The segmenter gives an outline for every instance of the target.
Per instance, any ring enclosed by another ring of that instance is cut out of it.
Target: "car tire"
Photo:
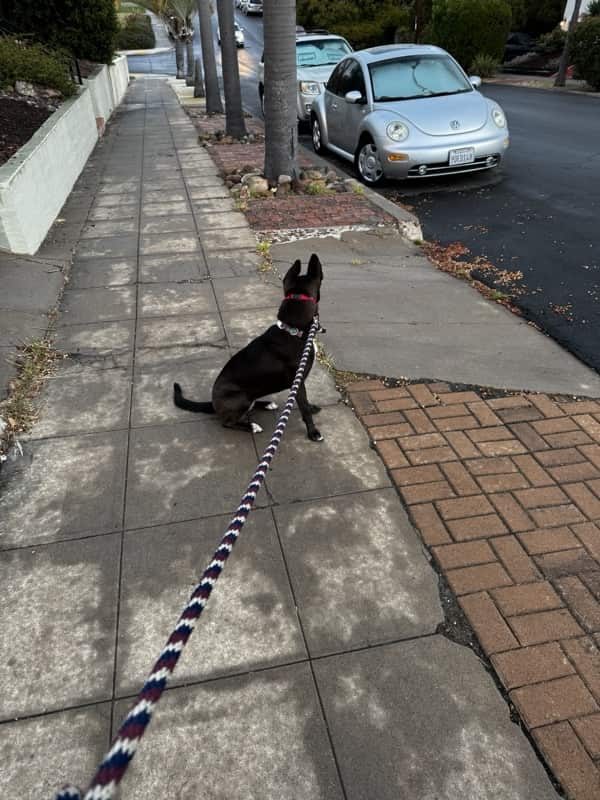
[[[380,159],[377,148],[371,137],[364,137],[360,142],[355,155],[355,168],[362,182],[369,186],[373,187],[379,185],[384,179],[383,166]]]
[[[326,149],[323,144],[322,129],[320,121],[316,114],[312,114],[311,119],[311,136],[313,148],[316,154],[320,155],[324,153]]]

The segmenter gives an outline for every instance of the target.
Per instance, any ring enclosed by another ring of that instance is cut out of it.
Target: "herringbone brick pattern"
[[[485,399],[476,391],[456,391],[440,383],[387,388],[378,380],[351,383],[348,389],[351,404],[364,423],[424,541],[450,585],[510,697],[557,777],[574,800],[589,800],[600,796],[600,401],[579,401],[529,394]]]

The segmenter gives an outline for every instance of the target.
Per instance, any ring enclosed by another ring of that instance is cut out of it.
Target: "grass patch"
[[[8,398],[0,403],[0,462],[6,460],[5,454],[16,441],[19,434],[28,431],[38,418],[38,411],[35,404],[35,400],[45,380],[54,370],[56,362],[60,357],[49,338],[35,339],[17,351],[16,361],[18,370],[16,378],[10,383]]]

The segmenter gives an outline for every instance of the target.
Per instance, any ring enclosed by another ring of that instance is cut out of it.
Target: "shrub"
[[[524,28],[531,35],[536,36],[552,30],[558,25],[563,18],[565,4],[565,0],[526,0],[526,20]]]
[[[587,11],[588,16],[600,16],[600,0],[593,0],[588,6]]]
[[[364,48],[379,44],[390,43],[394,41],[396,30],[400,27],[405,28],[409,27],[412,17],[409,7],[401,5],[395,0],[331,0],[325,3],[321,0],[297,0],[297,21],[307,29],[324,28],[343,36],[357,49]]]
[[[469,70],[470,74],[476,75],[482,78],[489,78],[495,75],[499,67],[499,62],[491,56],[484,54],[478,54],[474,59]]]
[[[449,51],[466,70],[472,64],[476,56],[486,55],[499,62],[501,62],[511,24],[511,6],[504,0],[434,0],[430,33],[434,43]]]
[[[0,7],[0,28],[14,33],[25,34],[53,48],[65,48],[77,58],[100,63],[110,63],[114,54],[115,39],[118,31],[117,17],[113,0],[53,0],[53,2],[40,2],[40,0],[2,0]]]
[[[155,37],[151,22],[150,17],[145,14],[132,14],[127,16],[117,36],[117,48],[123,50],[146,49],[152,49],[155,45]]]
[[[596,91],[600,91],[600,16],[592,16],[578,23],[569,40],[570,61],[575,65],[577,75],[583,79]]]
[[[561,29],[559,25],[551,31],[543,35],[537,40],[537,44],[541,52],[544,53],[549,54],[561,52],[564,46],[566,39],[566,32]]]
[[[76,93],[76,86],[71,79],[69,73],[69,57],[63,53],[51,51],[39,44],[25,44],[9,37],[0,37],[0,87],[4,89],[12,89],[17,80],[26,81],[47,88],[55,89],[60,92],[63,97],[68,97]]]

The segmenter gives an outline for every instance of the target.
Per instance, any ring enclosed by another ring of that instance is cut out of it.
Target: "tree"
[[[557,87],[565,87],[566,75],[569,63],[571,39],[578,23],[582,0],[575,0],[575,4],[572,16],[568,27],[567,34],[562,51],[557,74],[554,85]]]
[[[275,184],[280,175],[285,174],[294,179],[298,176],[297,158],[298,138],[296,102],[296,4],[295,0],[264,0],[264,13],[263,17],[264,39],[265,92],[264,99],[265,131],[265,158],[264,175],[271,184]]]
[[[75,58],[101,63],[110,63],[114,54],[115,43],[119,27],[115,9],[114,0],[44,0],[1,0],[0,5],[0,29],[11,32],[31,35],[36,41],[55,47],[67,49]]]
[[[357,49],[393,42],[398,28],[413,35],[415,16],[414,3],[408,0],[346,0],[297,0],[298,22],[306,28],[325,28],[346,37]],[[424,3],[417,0],[421,6],[430,4],[428,0]]]
[[[226,118],[226,135],[239,139],[247,134],[242,106],[237,49],[237,45],[235,40],[233,0],[217,0],[217,7],[223,71]]]
[[[218,81],[212,29],[212,19],[209,0],[197,0],[200,28],[202,55],[204,71],[206,100],[206,113],[223,113],[223,109]]]
[[[431,27],[431,36],[433,42],[451,53],[465,70],[469,70],[476,56],[485,54],[500,62],[503,54],[511,23],[511,8],[505,0],[434,0]]]
[[[548,32],[555,28],[562,21],[565,5],[565,0],[524,0],[525,12],[525,18],[521,29],[529,33],[535,37]]]

